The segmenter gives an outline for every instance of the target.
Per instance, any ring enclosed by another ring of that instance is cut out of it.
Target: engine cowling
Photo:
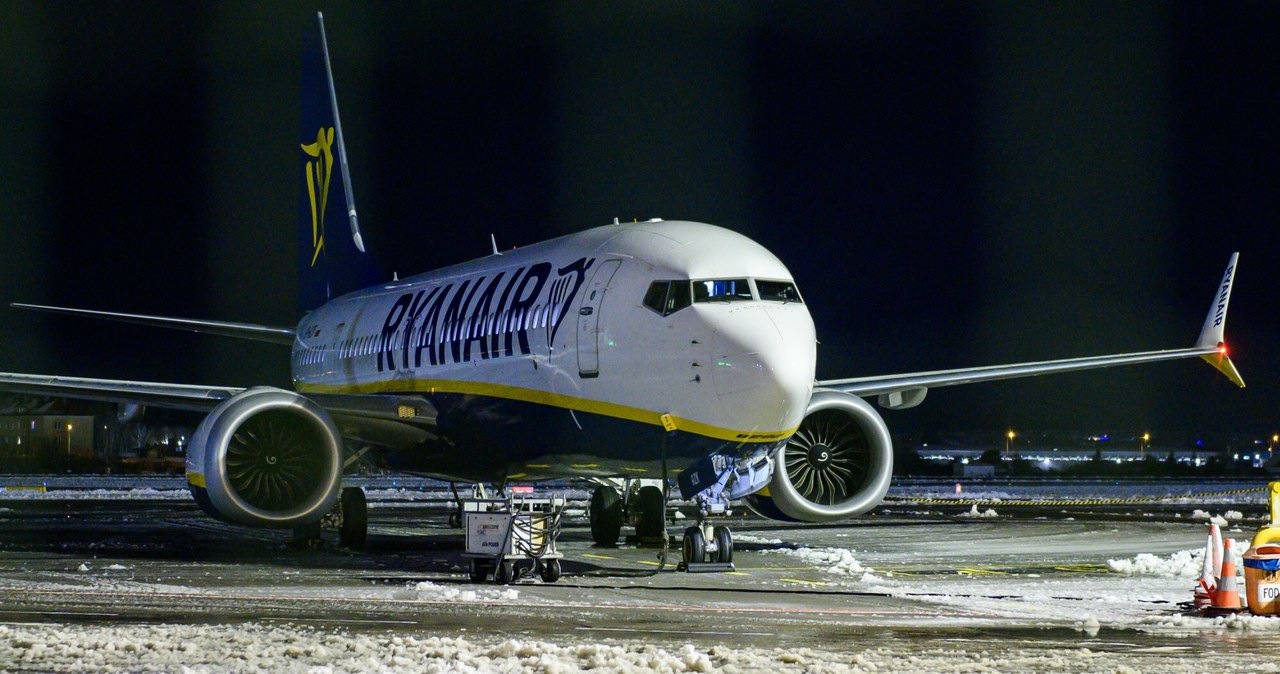
[[[262,387],[246,390],[220,404],[200,423],[189,445],[186,466],[189,487],[200,506],[210,515],[229,522],[259,527],[288,528],[316,522],[333,508],[339,493],[343,462],[341,434],[328,414],[312,400],[296,393],[275,388]]]
[[[805,417],[795,435],[775,454],[773,476],[767,488],[744,499],[749,508],[760,515],[774,519],[805,522],[825,522],[846,519],[866,512],[881,502],[890,485],[893,461],[892,440],[884,421],[869,403],[856,396],[834,390],[815,390],[812,396]]]

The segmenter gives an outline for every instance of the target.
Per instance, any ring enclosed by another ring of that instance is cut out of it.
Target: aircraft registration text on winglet
[[[928,389],[939,387],[1133,364],[1197,357],[1201,358],[1220,371],[1238,386],[1245,387],[1244,381],[1227,354],[1224,334],[1227,309],[1239,252],[1232,254],[1221,282],[1216,290],[1206,319],[1195,345],[1190,348],[1120,354],[903,374],[820,381],[816,382],[816,387],[836,390],[864,397],[878,396],[881,407],[896,409],[912,407],[922,402]]]

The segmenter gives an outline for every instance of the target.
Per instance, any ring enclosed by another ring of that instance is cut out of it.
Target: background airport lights
[[[1016,433],[1011,429],[1006,432],[1006,438],[1005,457],[1008,458],[1010,454],[1010,447],[1012,440],[1016,437]]]
[[[1140,459],[1145,457],[1145,448],[1150,439],[1150,435],[1149,432],[1145,432],[1141,437],[1140,450]]]

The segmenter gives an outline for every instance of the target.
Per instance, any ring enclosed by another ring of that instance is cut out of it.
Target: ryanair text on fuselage
[[[595,260],[584,257],[554,271],[551,262],[542,262],[496,273],[433,286],[402,294],[389,309],[381,330],[376,359],[378,371],[419,368],[425,365],[438,365],[530,353],[529,330],[539,328],[548,329],[548,345],[553,344],[556,335]]]

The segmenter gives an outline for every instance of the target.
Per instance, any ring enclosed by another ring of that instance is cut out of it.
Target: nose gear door
[[[605,261],[595,272],[585,293],[579,310],[577,338],[577,352],[579,375],[583,378],[593,378],[599,376],[599,322],[602,304],[609,284],[622,261],[614,259]]]

